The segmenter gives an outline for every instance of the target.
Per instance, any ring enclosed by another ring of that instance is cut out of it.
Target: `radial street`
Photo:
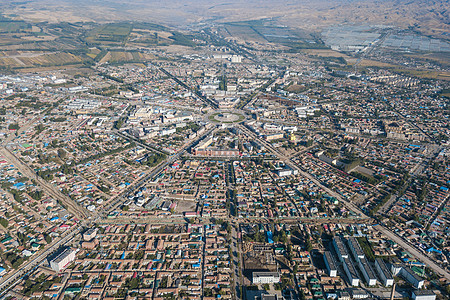
[[[289,158],[285,156],[275,149],[268,143],[264,141],[255,134],[248,129],[243,126],[240,126],[244,133],[259,141],[263,145],[265,146],[276,155],[288,163],[297,170],[304,176],[312,181],[319,186],[329,194],[345,204],[347,208],[356,213],[361,217],[369,219],[373,219],[365,214],[357,207],[352,203],[346,200],[345,200],[336,193],[324,186],[315,178],[308,173],[302,170]],[[445,270],[439,266],[426,256],[418,251],[415,247],[411,245],[406,242],[400,237],[391,231],[384,227],[380,225],[374,227],[374,229],[378,230],[407,250],[414,255],[419,259],[426,264],[437,273],[443,276],[448,280],[450,280],[450,274]]]

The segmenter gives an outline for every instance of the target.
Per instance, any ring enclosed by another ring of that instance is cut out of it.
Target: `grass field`
[[[329,49],[306,49],[301,51],[307,54],[322,57],[342,57],[346,59],[346,60],[350,58],[348,55]]]
[[[109,43],[124,43],[127,39],[133,29],[133,25],[129,23],[111,23],[102,26],[91,31],[87,37],[86,40],[90,42],[104,43],[108,44]]]
[[[262,36],[250,26],[245,24],[239,25],[227,24],[225,27],[228,32],[232,37],[246,41],[247,40],[249,40],[259,42],[267,42],[264,38],[263,36]]]
[[[13,20],[0,14],[0,32],[2,33],[6,33],[19,32],[27,29],[31,30],[32,28],[33,27],[29,24],[23,21],[19,21]]]
[[[398,68],[400,69],[394,69],[395,73],[396,72],[402,73],[406,75],[413,76],[426,79],[434,79],[450,81],[450,72],[437,71],[421,70],[416,70],[404,69]]]
[[[409,57],[411,57],[415,59],[423,60],[427,60],[436,62],[446,67],[450,66],[450,53],[448,52],[433,52],[435,53],[415,54],[408,54],[404,56]]]
[[[10,21],[0,20],[0,32],[18,32],[27,29],[31,29],[31,25],[29,25],[26,23],[22,21]]]
[[[379,61],[363,59],[363,61],[362,59],[358,65],[358,66],[363,67],[371,67],[390,68],[394,68],[398,66],[392,64],[380,62]],[[355,58],[351,58],[346,60],[349,65],[353,65],[356,63],[357,59]]]
[[[286,89],[286,91],[295,93],[299,93],[305,91],[306,89],[304,85],[301,85],[293,84],[289,86]]]

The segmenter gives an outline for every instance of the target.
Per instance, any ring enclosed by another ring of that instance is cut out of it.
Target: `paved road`
[[[174,75],[172,74],[162,67],[155,65],[153,65],[157,68],[162,72],[164,73],[177,83],[194,94],[202,101],[206,104],[214,108],[218,108],[218,104],[205,96],[201,94],[201,92],[189,86]]]
[[[24,163],[12,152],[6,148],[1,148],[0,153],[4,156],[7,161],[15,166],[21,173],[29,178],[37,181],[39,185],[45,192],[59,201],[66,207],[69,212],[79,219],[84,219],[89,218],[90,214],[85,208],[80,206],[70,198],[60,192],[58,188],[47,182],[36,174],[29,166]]]
[[[360,216],[366,218],[370,218],[364,214],[361,210],[352,203],[343,199],[339,194],[326,187],[318,180],[315,177],[301,169],[293,160],[273,147],[271,144],[261,138],[244,126],[240,126],[243,132],[250,136],[252,138],[257,141],[264,146],[291,167],[299,172],[303,176],[307,178],[313,182],[322,189],[329,195],[334,197],[344,204],[348,209],[356,213]]]
[[[155,153],[163,154],[167,155],[168,153],[159,149],[155,146],[154,145],[150,145],[147,143],[142,143],[139,139],[124,132],[120,132],[119,130],[113,130],[116,134],[126,139],[132,140],[133,141],[138,145],[150,151],[157,152]]]
[[[81,225],[77,225],[66,232],[64,236],[57,240],[53,242],[42,251],[36,256],[32,257],[32,259],[24,264],[17,270],[3,278],[0,284],[0,296],[3,296],[8,290],[10,286],[13,286],[19,282],[21,278],[25,275],[30,271],[44,262],[47,258],[50,255],[60,248],[60,247],[65,245],[73,239],[75,235],[79,233],[82,227]]]
[[[235,299],[239,299],[242,298],[240,286],[243,286],[243,279],[240,275],[242,272],[243,265],[241,253],[242,253],[239,248],[240,244],[240,241],[238,237],[239,223],[232,217],[227,221],[231,222],[232,233],[231,234],[231,252],[232,257],[230,257],[232,265],[233,284],[234,288],[233,291],[235,295]]]
[[[422,253],[418,251],[415,247],[405,241],[397,235],[383,226],[379,225],[372,227],[376,230],[382,233],[386,236],[392,240],[396,242],[403,248],[420,260],[437,273],[443,275],[450,282],[450,275],[448,272],[438,265],[428,257]]]
[[[429,148],[429,152],[424,159],[420,161],[411,169],[410,174],[411,176],[406,182],[400,190],[405,190],[410,185],[413,178],[422,174],[422,170],[426,168],[434,158],[438,155],[442,148],[439,146],[430,143],[427,147]],[[392,194],[390,198],[384,205],[382,205],[378,211],[378,214],[384,215],[391,207],[395,202],[400,195],[396,192],[393,196]]]
[[[299,171],[299,173],[312,181],[320,187],[326,192],[340,201],[349,209],[364,219],[369,219],[375,220],[362,212],[355,204],[346,200],[335,192],[323,186],[318,180],[308,173],[300,169],[294,162],[261,138],[244,126],[241,126],[243,132],[247,134],[263,145],[288,164],[295,169]],[[374,228],[382,233],[408,251],[426,264],[437,273],[450,280],[450,273],[449,273],[435,263],[429,258],[423,254],[414,246],[408,243],[402,238],[386,228],[381,226],[375,226]]]
[[[174,155],[170,156],[164,161],[157,166],[148,174],[143,178],[136,183],[131,186],[113,199],[102,211],[101,216],[104,218],[110,213],[115,210],[124,203],[125,199],[131,194],[133,193],[147,182],[152,179],[168,166],[183,156],[192,145],[203,139],[212,132],[214,128],[209,130],[204,133],[199,137],[188,144],[180,151]],[[97,221],[101,218],[97,218],[96,222]]]

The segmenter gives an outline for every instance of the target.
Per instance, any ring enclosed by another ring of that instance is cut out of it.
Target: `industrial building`
[[[324,255],[324,259],[326,267],[327,267],[328,273],[330,277],[336,277],[337,275],[337,268],[334,259],[329,251],[325,251]]]
[[[252,275],[252,283],[255,284],[278,283],[280,282],[280,274],[277,272],[253,272]]]
[[[391,286],[394,284],[394,280],[392,275],[390,271],[388,269],[384,261],[380,258],[376,258],[375,261],[375,266],[380,278],[381,278],[382,282],[383,285],[387,287]]]
[[[73,261],[75,260],[75,255],[77,251],[71,248],[66,248],[66,249],[53,259],[49,260],[49,262],[51,269],[57,272],[61,271],[62,270],[66,267]]]

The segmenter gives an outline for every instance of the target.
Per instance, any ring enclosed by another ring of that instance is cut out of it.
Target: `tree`
[[[300,290],[299,297],[300,300],[305,300],[306,298],[305,294],[304,294],[303,290]]]
[[[20,128],[18,124],[16,123],[12,123],[14,124],[10,124],[8,127],[9,130],[18,130]]]
[[[4,227],[5,228],[7,228],[9,224],[9,221],[1,217],[0,218],[0,225]]]
[[[41,190],[37,190],[39,191],[36,191],[32,193],[30,193],[30,195],[33,199],[38,200],[38,201],[42,199],[43,193]]]
[[[59,158],[64,159],[66,158],[67,154],[67,152],[63,149],[59,148],[61,149],[58,149],[57,153]]]
[[[310,240],[310,236],[308,236],[310,235],[306,236],[306,240],[305,245],[307,251],[310,252],[312,251],[313,247],[313,246]]]
[[[48,245],[49,244],[52,242],[52,237],[51,236],[47,234],[44,238]]]

